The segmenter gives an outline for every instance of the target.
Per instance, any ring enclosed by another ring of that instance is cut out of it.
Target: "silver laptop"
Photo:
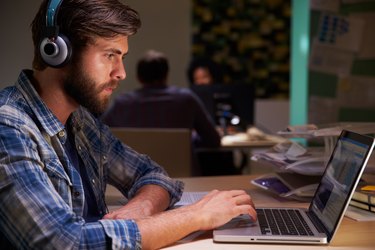
[[[213,232],[213,238],[215,242],[269,243],[317,244],[329,244],[334,236],[343,217],[352,195],[361,177],[363,171],[374,147],[374,139],[370,137],[343,130],[337,141],[319,185],[308,209],[294,208],[257,208],[258,218],[257,222],[251,222],[250,218],[244,215],[236,218]]]

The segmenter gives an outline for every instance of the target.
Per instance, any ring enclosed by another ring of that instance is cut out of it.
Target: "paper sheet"
[[[309,66],[310,70],[325,73],[337,75],[346,75],[350,74],[354,58],[354,52],[342,50],[343,49],[338,49],[334,47],[325,45],[320,43],[315,40],[312,44],[311,52],[310,57],[310,64]]]
[[[351,206],[348,206],[348,208],[345,214],[345,216],[357,221],[375,221],[375,213],[369,212],[362,209]]]
[[[365,25],[363,34],[362,41],[359,51],[356,55],[356,58],[361,59],[374,59],[375,57],[375,32],[373,32],[373,25],[375,22],[375,14],[373,13],[354,13],[356,14],[351,14],[350,17],[351,17],[364,20],[366,24]]]
[[[355,52],[359,51],[362,42],[362,38],[364,30],[365,21],[360,18],[348,17],[341,15],[337,15],[330,13],[322,13],[321,17],[319,22],[318,33],[316,37],[316,41],[320,44],[330,46],[334,49],[338,49],[350,51]]]

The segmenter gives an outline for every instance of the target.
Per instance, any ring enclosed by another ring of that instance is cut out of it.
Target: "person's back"
[[[200,99],[190,90],[186,88],[180,88],[172,86],[167,86],[166,82],[168,71],[168,63],[166,57],[161,53],[154,51],[149,51],[138,63],[137,71],[138,79],[143,86],[137,90],[119,95],[114,101],[112,105],[102,117],[102,120],[108,125],[112,127],[138,127],[143,128],[147,127],[158,128],[187,128],[195,131],[197,135],[194,142],[196,146],[212,147],[216,147],[220,146],[220,137],[215,127],[214,122],[206,110]]]
[[[189,90],[165,86],[167,87],[151,88],[143,88],[135,91],[122,94],[116,99],[110,110],[103,118],[106,123],[112,127],[119,127],[123,126],[128,127],[152,127],[163,128],[167,127],[184,128],[194,128],[194,118],[199,111],[199,107],[191,94]],[[187,113],[182,113],[181,110],[189,109]]]

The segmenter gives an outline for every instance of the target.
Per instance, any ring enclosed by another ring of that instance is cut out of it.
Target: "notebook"
[[[268,243],[318,244],[329,244],[334,236],[338,228],[348,206],[352,195],[361,177],[363,171],[374,147],[374,139],[370,137],[344,130],[340,135],[337,141],[334,149],[327,163],[326,168],[318,187],[308,209],[294,208],[257,208],[258,216],[258,220],[253,222],[245,215],[237,217],[223,226],[214,230],[213,235],[214,242]],[[286,223],[284,226],[277,224]]]

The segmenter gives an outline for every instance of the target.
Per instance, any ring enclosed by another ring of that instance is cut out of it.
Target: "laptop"
[[[334,149],[327,163],[325,171],[315,193],[308,209],[296,208],[256,208],[258,215],[258,220],[253,223],[247,215],[237,217],[221,227],[214,230],[212,239],[217,242],[260,243],[317,244],[329,244],[334,236],[338,228],[348,206],[352,195],[361,177],[362,173],[371,154],[374,146],[374,138],[343,130],[337,141]]]

